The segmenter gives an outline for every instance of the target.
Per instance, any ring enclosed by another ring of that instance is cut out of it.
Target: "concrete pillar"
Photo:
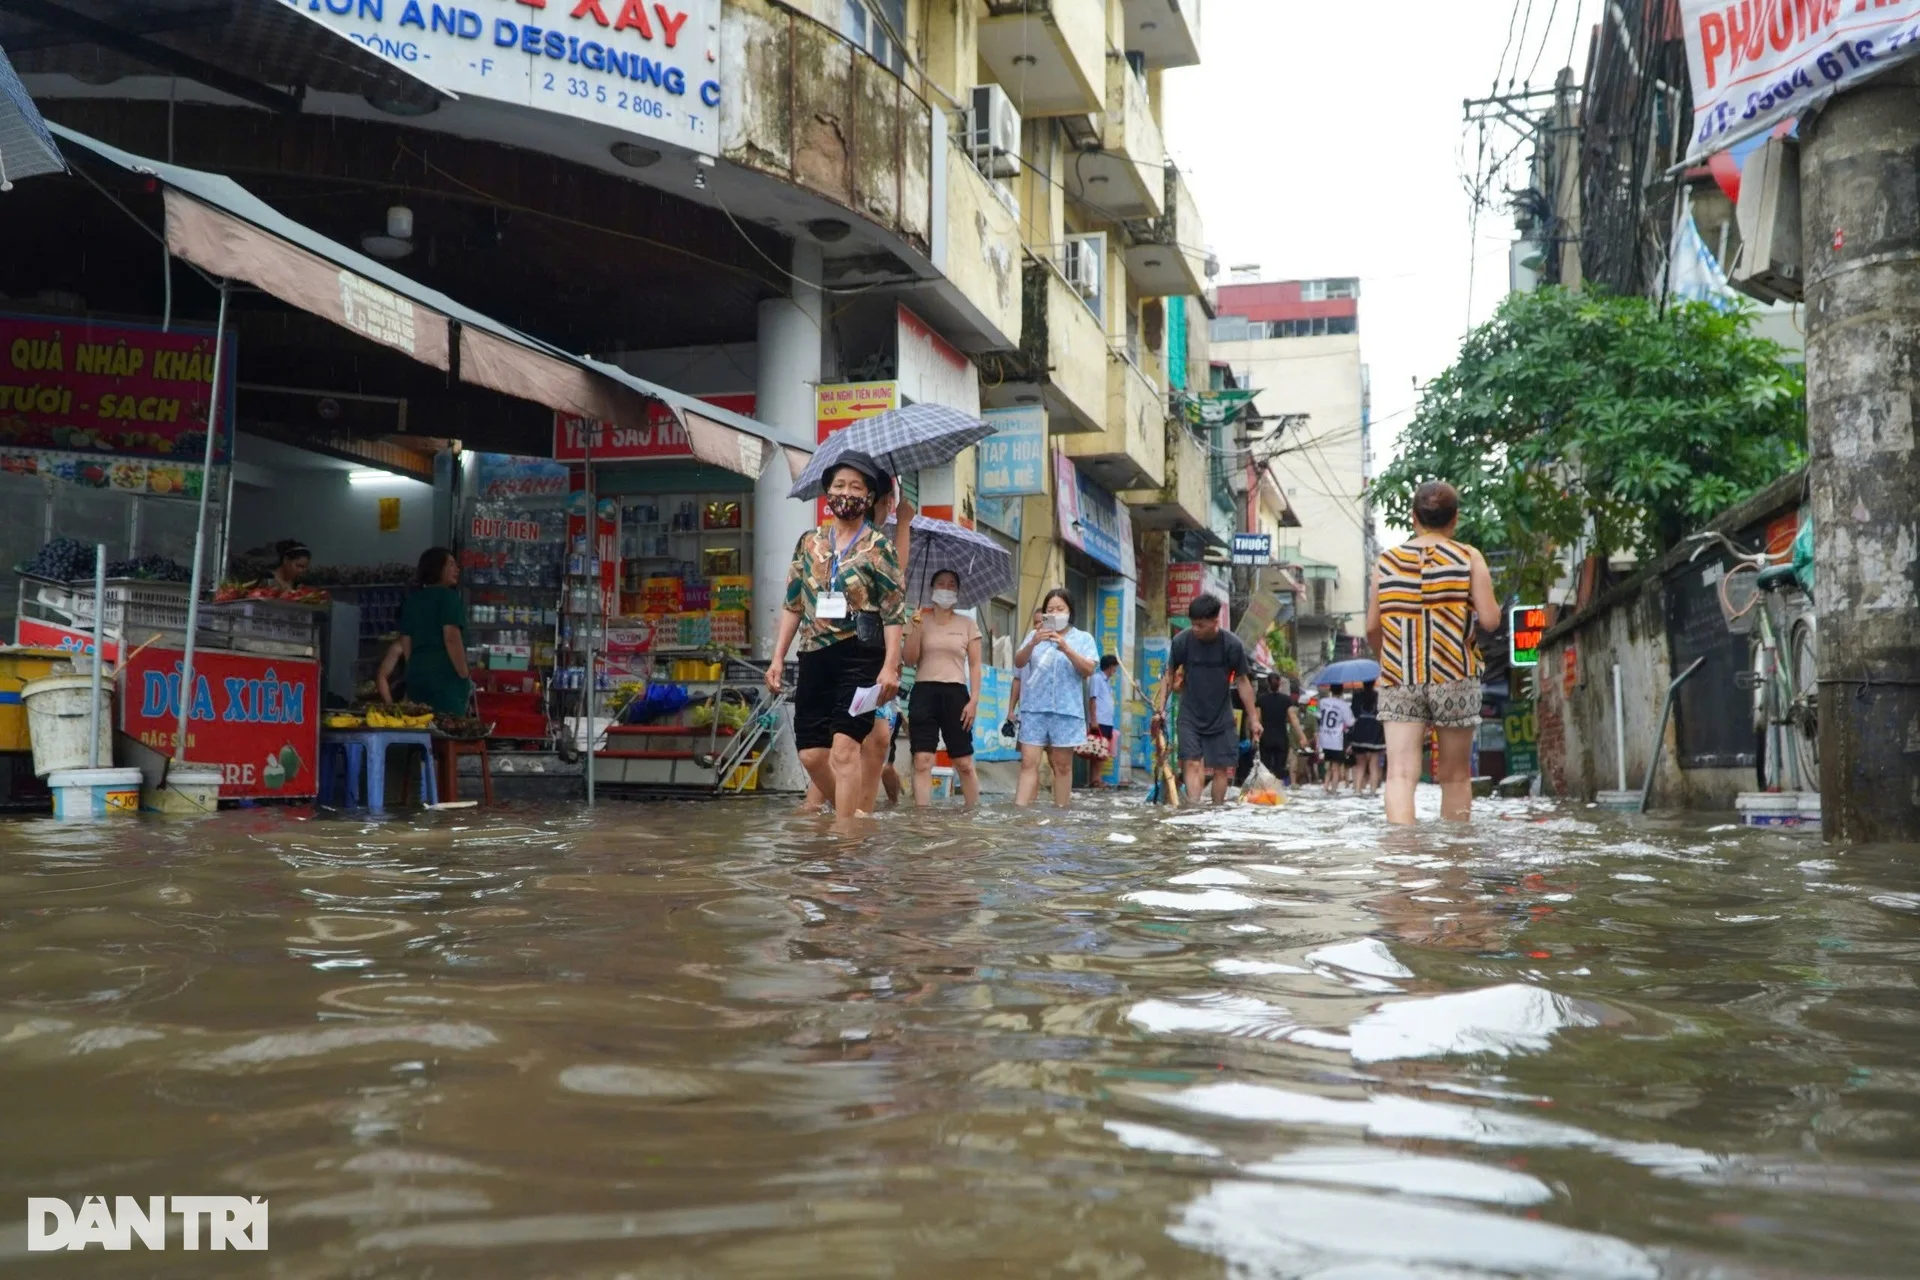
[[[1920,87],[1920,69],[1895,68],[1840,96],[1803,126],[1801,162],[1809,429],[1815,533],[1820,690],[1818,710],[1823,822],[1827,839],[1848,842],[1913,840],[1920,832],[1920,455],[1915,452],[1916,403],[1920,403]]]
[[[816,429],[816,387],[822,379],[823,315],[820,290],[795,282],[792,297],[761,302],[758,314],[757,416],[761,421],[811,439]],[[790,499],[791,475],[783,451],[775,449],[756,485],[754,510],[753,605],[751,620],[757,658],[767,659],[778,631],[788,569],[797,540],[814,525],[815,504]],[[788,733],[779,748],[762,765],[762,787],[775,790],[803,790],[806,784]],[[792,271],[804,280],[819,281],[822,268],[819,247],[796,242]]]

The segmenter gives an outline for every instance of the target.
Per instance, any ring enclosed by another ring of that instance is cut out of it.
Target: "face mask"
[[[1045,622],[1048,629],[1059,632],[1067,631],[1071,623],[1070,615],[1062,613],[1053,613],[1045,616]]]
[[[865,515],[869,507],[869,500],[862,496],[850,493],[830,494],[827,500],[828,509],[836,517],[842,519],[854,519]]]
[[[958,596],[957,591],[946,589],[937,589],[931,592],[931,600],[938,607],[951,609],[957,604]]]

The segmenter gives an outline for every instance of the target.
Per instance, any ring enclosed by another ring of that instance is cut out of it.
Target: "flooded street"
[[[1072,813],[885,814],[852,843],[775,802],[442,816],[375,825],[259,810],[196,823],[0,826],[0,1184],[0,1275],[739,1277],[1677,1277],[1910,1276],[1920,1244],[1920,874],[1909,850],[1830,850],[1807,838],[1629,819],[1536,801],[1482,802],[1471,828],[1390,833],[1368,802],[1306,798],[1286,807],[1173,817],[1132,800],[1086,800]],[[27,1255],[25,1196],[261,1195],[271,1201],[270,1253]]]

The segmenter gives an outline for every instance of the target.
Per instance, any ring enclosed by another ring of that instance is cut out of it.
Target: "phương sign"
[[[288,0],[305,15],[439,87],[460,95],[491,99],[548,111],[709,153],[718,146],[720,83],[717,77],[720,0],[552,0],[488,1],[479,7],[405,0]]]
[[[1692,87],[1693,115],[1689,160],[1718,151],[1798,114],[1920,50],[1920,0],[1680,0]]]

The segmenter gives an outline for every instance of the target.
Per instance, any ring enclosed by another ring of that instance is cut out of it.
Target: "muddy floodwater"
[[[1920,1274],[1920,850],[1828,848],[1809,838],[1519,800],[1482,803],[1471,826],[1389,832],[1370,803],[1344,798],[1182,816],[1108,796],[1067,812],[885,813],[852,840],[773,801],[435,815],[376,824],[261,810],[192,822],[0,828],[0,1276],[749,1278],[1210,1277],[1864,1277]],[[261,1195],[271,1205],[268,1253],[27,1253],[26,1196]]]

